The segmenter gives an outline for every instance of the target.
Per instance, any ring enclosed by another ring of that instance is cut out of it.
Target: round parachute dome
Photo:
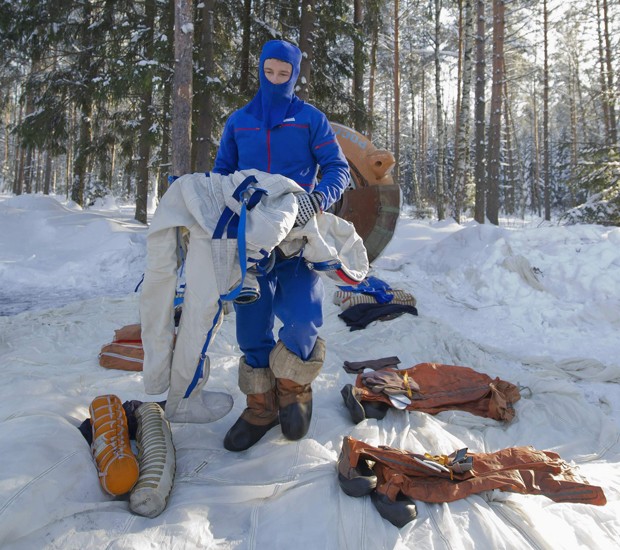
[[[377,149],[367,137],[353,129],[337,123],[331,123],[341,147],[350,167],[352,181],[340,200],[330,210],[335,214],[353,224],[357,232],[362,239],[367,250],[370,263],[377,258],[392,238],[400,212],[400,187],[393,179],[392,170],[395,164],[394,154],[386,150]]]

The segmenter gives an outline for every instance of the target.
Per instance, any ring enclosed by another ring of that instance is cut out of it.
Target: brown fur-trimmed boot
[[[280,340],[270,354],[270,366],[275,377],[281,427],[283,435],[290,440],[298,440],[305,436],[308,431],[312,415],[312,392],[311,383],[320,372],[325,358],[325,342],[319,337],[308,360],[304,361],[285,347]]]
[[[241,357],[239,364],[239,387],[246,396],[246,402],[247,406],[236,422],[227,433],[224,439],[224,446],[227,450],[237,452],[248,449],[256,443],[273,427],[279,423],[274,374],[269,368],[253,368],[245,363],[245,358]]]

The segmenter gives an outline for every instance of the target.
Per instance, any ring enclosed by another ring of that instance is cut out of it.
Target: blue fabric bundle
[[[339,286],[337,287],[344,291],[364,294],[372,296],[379,304],[386,304],[391,302],[394,297],[392,290],[388,283],[374,276],[369,276],[357,285],[355,286]]]

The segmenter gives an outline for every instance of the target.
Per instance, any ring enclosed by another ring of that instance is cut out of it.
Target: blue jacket
[[[315,190],[321,192],[323,199],[321,207],[324,211],[340,198],[349,182],[349,167],[331,126],[322,112],[310,104],[299,102],[301,108],[283,120],[280,124],[268,130],[254,115],[249,113],[246,106],[234,112],[229,118],[225,126],[214,166],[213,172],[227,175],[237,170],[250,169],[257,169],[265,172],[283,175],[293,180],[309,192]],[[317,173],[320,165],[321,181],[317,184]]]

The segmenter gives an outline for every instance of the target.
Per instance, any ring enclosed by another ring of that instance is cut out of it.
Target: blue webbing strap
[[[177,280],[182,279],[184,273],[185,261],[185,252],[182,245],[182,237],[181,232],[179,227],[176,228],[177,250],[177,254],[181,261],[180,271],[177,276]],[[175,289],[175,295],[173,304],[175,308],[179,306],[183,303],[184,299],[185,284],[177,284],[177,286]]]
[[[134,292],[138,292],[138,291],[144,280],[145,274],[143,273],[141,278],[134,290]]]
[[[188,398],[191,393],[197,385],[199,380],[204,376],[203,367],[206,357],[206,353],[212,338],[214,330],[218,323],[222,310],[222,301],[218,299],[218,311],[214,317],[212,326],[207,335],[205,342],[201,351],[200,356],[194,376],[185,393],[184,398]]]
[[[390,303],[394,297],[392,289],[388,283],[374,276],[369,276],[356,286],[347,286],[337,285],[341,290],[349,292],[360,293],[373,296],[378,303]]]
[[[246,233],[246,223],[247,211],[253,209],[259,202],[262,196],[267,192],[261,188],[256,188],[250,197],[245,196],[248,188],[252,183],[258,183],[254,176],[249,176],[236,188],[232,196],[241,203],[240,215],[235,215],[231,209],[226,207],[219,219],[213,235],[213,239],[221,239],[225,228],[226,228],[227,238],[237,239],[237,244],[241,277],[239,285],[226,294],[220,296],[221,300],[229,301],[233,300],[239,295],[242,290],[247,270]]]
[[[236,215],[230,208],[226,207],[220,216],[213,234],[213,239],[221,239],[225,228],[227,233],[227,238],[236,238],[238,243],[239,260],[241,271],[241,283],[226,295],[222,295],[218,301],[218,310],[214,318],[212,326],[208,333],[200,355],[193,379],[187,389],[184,398],[188,398],[203,375],[203,366],[206,359],[206,353],[212,338],[214,330],[218,323],[223,307],[222,300],[232,300],[238,296],[241,291],[247,270],[247,261],[245,231],[247,210],[251,210],[259,202],[262,195],[267,193],[264,189],[256,188],[254,193],[248,199],[242,196],[251,183],[257,183],[255,176],[249,176],[236,188],[233,197],[241,203],[240,215]]]

